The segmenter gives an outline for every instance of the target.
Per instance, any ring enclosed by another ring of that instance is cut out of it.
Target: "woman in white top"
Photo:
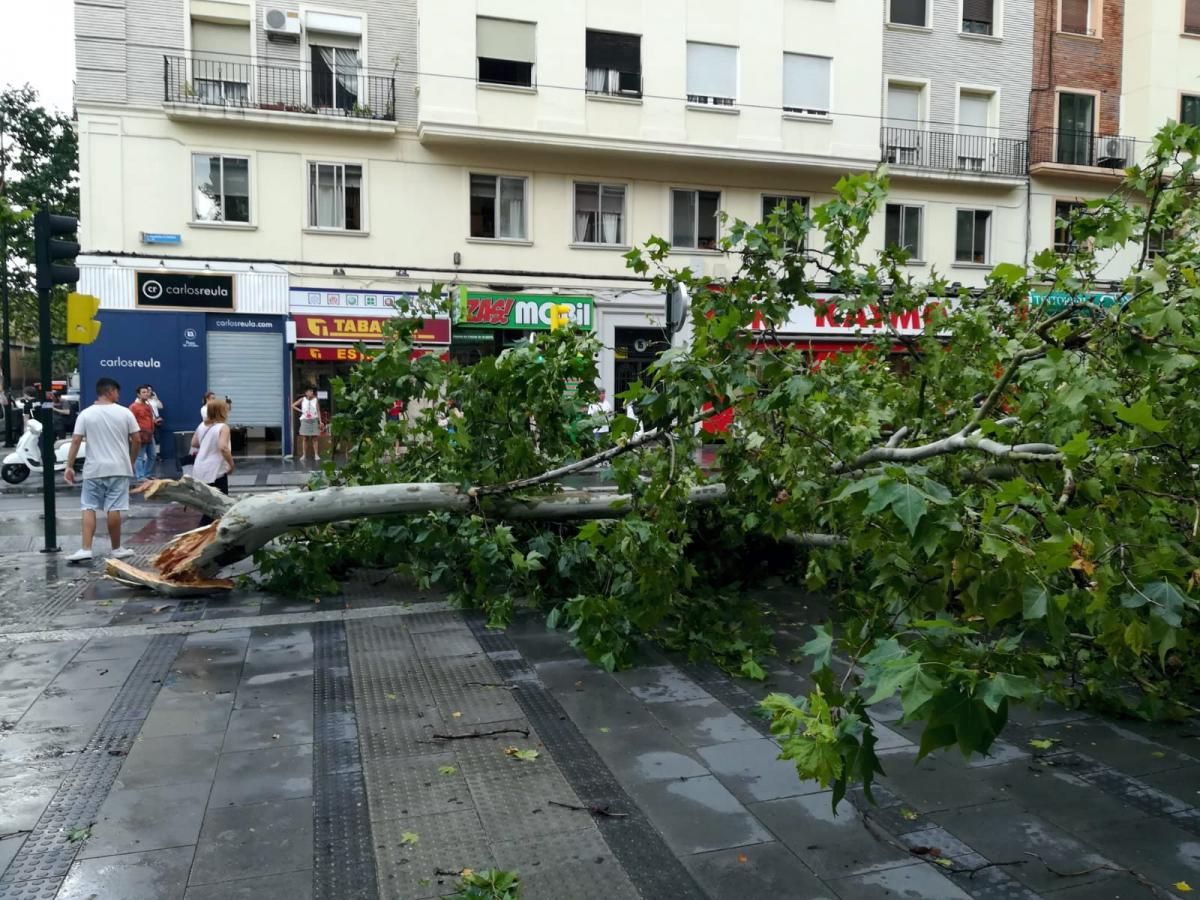
[[[231,449],[230,430],[227,423],[228,407],[225,401],[218,398],[209,401],[204,422],[198,426],[192,441],[192,449],[195,454],[192,477],[196,480],[216,488],[228,495],[228,475],[235,469]],[[200,522],[201,526],[210,524],[213,520],[205,515]]]
[[[320,408],[316,393],[315,388],[307,387],[303,396],[295,401],[293,407],[300,415],[297,443],[300,451],[299,460],[303,461],[306,456],[306,443],[311,446],[312,457],[315,462],[319,462],[318,444],[320,435]]]

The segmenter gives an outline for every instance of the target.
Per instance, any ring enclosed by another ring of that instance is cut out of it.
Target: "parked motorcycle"
[[[26,423],[25,430],[13,451],[5,457],[0,465],[0,478],[10,484],[19,484],[26,480],[31,473],[41,474],[42,470],[41,437],[43,426],[36,418],[29,418]],[[55,472],[64,472],[71,442],[69,438],[55,441]],[[82,472],[85,459],[86,443],[84,441],[77,455],[74,466],[76,473]]]

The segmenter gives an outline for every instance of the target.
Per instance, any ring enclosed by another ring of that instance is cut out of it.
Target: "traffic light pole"
[[[14,417],[12,413],[13,394],[12,389],[11,354],[11,336],[9,278],[7,252],[8,234],[7,219],[1,219],[0,224],[0,310],[2,310],[2,346],[0,346],[0,378],[3,382],[3,389],[9,402],[0,406],[4,416],[3,428],[4,442],[6,446],[13,446],[17,440]]]
[[[51,310],[52,285],[45,284],[49,276],[41,277],[43,273],[49,273],[52,262],[49,251],[50,214],[44,210],[35,215],[36,250],[38,277],[39,321],[39,351],[41,375],[41,397],[37,412],[42,425],[41,441],[44,508],[44,529],[45,545],[41,552],[50,553],[59,552],[56,530],[55,462],[53,413],[50,396],[53,380],[53,340]]]

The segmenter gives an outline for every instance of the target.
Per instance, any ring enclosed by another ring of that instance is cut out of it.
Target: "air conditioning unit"
[[[1094,146],[1094,164],[1099,167],[1115,169],[1123,169],[1132,165],[1134,160],[1135,147],[1133,139],[1124,137],[1112,136],[1095,137]]]
[[[263,10],[262,22],[264,32],[269,36],[299,37],[301,30],[299,12],[268,8]]]

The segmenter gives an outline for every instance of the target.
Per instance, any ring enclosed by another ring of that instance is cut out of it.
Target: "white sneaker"
[[[124,547],[119,547],[111,550],[110,555],[112,558],[119,559],[125,559],[135,556],[134,551]]]
[[[313,457],[313,461],[317,463],[321,462],[321,458],[319,455]]]
[[[93,559],[93,551],[89,549],[80,548],[66,558],[68,562],[76,562],[89,561]]]

